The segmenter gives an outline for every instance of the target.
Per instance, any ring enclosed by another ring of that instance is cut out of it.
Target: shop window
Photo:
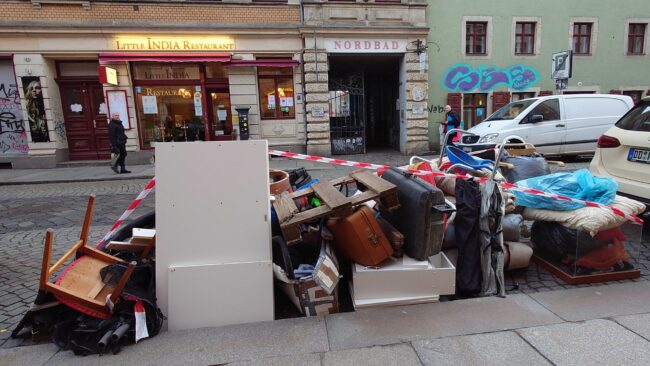
[[[560,114],[559,99],[550,99],[539,104],[528,114],[527,118],[533,115],[542,115],[544,121],[554,121],[560,119]]]
[[[213,63],[206,63],[206,78],[211,79],[228,79],[228,71],[226,67],[224,67],[223,63],[217,62]]]
[[[167,80],[200,80],[200,75],[198,64],[178,63],[136,63],[133,68],[134,79],[142,81]]]
[[[520,92],[518,93],[512,93],[512,101],[517,101],[530,98],[534,98],[535,97],[535,93],[533,92]]]
[[[262,119],[274,119],[293,118],[295,114],[294,92],[293,85],[293,72],[292,68],[263,67],[258,67],[259,107]]]
[[[98,61],[57,61],[58,73],[58,77],[66,77],[70,78],[79,77],[98,77],[98,68],[99,64]]]
[[[647,24],[639,23],[630,23],[628,33],[628,48],[627,53],[630,55],[643,55],[644,51],[645,35]]]
[[[591,49],[592,27],[593,23],[574,23],[573,28],[573,50],[575,54],[582,55],[588,55],[591,53]]]
[[[643,95],[643,91],[639,90],[627,90],[622,92],[623,95],[626,95],[631,97],[635,105],[640,101]]]
[[[476,125],[482,121],[486,118],[487,106],[487,94],[482,93],[478,94],[463,94],[463,120],[465,123],[465,129],[471,128]]]
[[[534,46],[535,44],[535,33],[536,23],[532,22],[517,22],[515,26],[515,55],[533,55],[535,52]]]
[[[205,128],[203,124],[200,85],[189,84],[185,85],[161,86],[135,86],[136,100],[142,135],[142,147],[151,147],[153,142],[178,141],[194,141],[205,140]]]
[[[487,22],[466,22],[466,42],[465,46],[467,55],[487,55]]]

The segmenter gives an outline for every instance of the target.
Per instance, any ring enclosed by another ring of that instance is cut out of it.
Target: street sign
[[[572,53],[571,49],[553,54],[552,59],[552,71],[551,75],[552,79],[567,79],[571,78],[572,74]]]

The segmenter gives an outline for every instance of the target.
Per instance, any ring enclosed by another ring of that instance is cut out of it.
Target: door
[[[524,138],[525,142],[534,144],[537,150],[542,153],[549,154],[560,154],[566,139],[566,121],[561,118],[560,103],[558,98],[552,98],[537,104],[521,121],[515,133]],[[534,115],[542,118],[542,120],[537,122],[531,122]]]
[[[364,75],[363,71],[357,71],[335,75],[331,75],[329,81],[329,100],[330,134],[332,154],[356,154],[365,153],[366,149],[365,143],[366,113],[364,93]]]
[[[110,144],[108,136],[108,123],[102,85],[96,82],[59,82],[63,107],[63,111],[67,135],[70,160],[94,160],[110,158]]]
[[[226,88],[207,88],[207,102],[208,110],[207,110],[210,126],[210,140],[233,140],[232,132],[233,130],[232,121],[232,114],[229,90]]]

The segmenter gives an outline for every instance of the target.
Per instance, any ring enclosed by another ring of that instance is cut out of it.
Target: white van
[[[509,142],[525,142],[534,144],[539,152],[550,155],[574,155],[591,153],[595,152],[597,139],[634,105],[630,96],[605,94],[575,94],[573,95],[558,95],[520,100],[506,105],[469,130],[473,135],[464,135],[457,145],[466,151],[474,151],[492,147],[509,137]]]

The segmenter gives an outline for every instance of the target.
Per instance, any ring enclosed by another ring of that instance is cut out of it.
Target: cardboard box
[[[401,258],[390,258],[378,266],[368,267],[356,264],[353,267],[352,279],[353,283],[353,300],[356,307],[378,306],[436,301],[440,295],[455,294],[455,268],[443,252],[430,257],[428,261],[420,262],[407,257]]]
[[[304,316],[316,316],[337,313],[339,308],[338,297],[338,285],[330,295],[312,279],[295,280],[289,279],[284,270],[277,265],[273,264],[274,277],[276,278],[276,285],[288,296],[291,301],[301,312]]]

